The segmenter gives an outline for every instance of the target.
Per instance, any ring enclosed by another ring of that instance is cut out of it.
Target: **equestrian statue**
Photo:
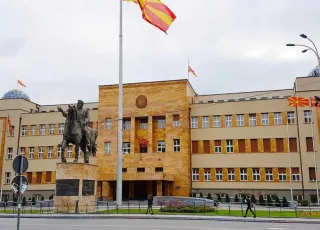
[[[62,147],[61,160],[62,162],[66,162],[65,153],[65,149],[71,144],[75,145],[75,157],[74,162],[78,162],[78,158],[79,148],[84,154],[84,162],[89,164],[89,156],[95,156],[97,149],[96,145],[96,141],[98,133],[96,129],[91,129],[93,128],[88,127],[89,120],[89,109],[83,109],[84,101],[78,100],[77,106],[73,105],[69,105],[67,111],[65,111],[58,105],[58,111],[62,113],[62,114],[66,119],[64,127],[63,139],[62,143],[58,145]]]

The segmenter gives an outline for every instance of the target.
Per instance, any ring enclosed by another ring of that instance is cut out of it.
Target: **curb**
[[[127,214],[124,215],[114,214],[101,215],[97,214],[67,214],[63,215],[49,214],[50,215],[42,214],[21,214],[20,218],[37,219],[147,219],[160,220],[158,219],[167,220],[200,220],[223,221],[246,222],[251,222],[274,223],[280,223],[315,224],[320,224],[320,219],[294,218],[286,218],[288,219],[280,218],[251,218],[234,217],[212,216],[191,216],[171,215],[173,216],[167,215],[149,215]],[[17,218],[17,214],[0,214],[0,218]]]

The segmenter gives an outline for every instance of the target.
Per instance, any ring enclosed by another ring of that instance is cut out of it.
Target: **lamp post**
[[[312,133],[313,146],[314,160],[313,158],[315,168],[316,180],[317,199],[317,203],[319,207],[320,201],[319,194],[318,177],[318,173],[317,160],[315,146],[316,148],[314,137],[314,130],[313,113],[311,113],[311,122],[310,122]],[[305,53],[310,50],[313,51],[316,56],[318,61],[318,65],[319,71],[320,73],[320,56],[316,46],[314,42],[304,34],[301,34],[300,37],[307,39],[313,44],[314,48],[311,47],[306,45],[297,44],[289,43],[285,45],[290,47],[295,46],[303,47],[308,48],[303,50],[302,49],[302,53]],[[318,105],[319,101],[319,97],[316,97],[316,105]],[[310,100],[310,109],[312,112],[312,107],[311,102]]]

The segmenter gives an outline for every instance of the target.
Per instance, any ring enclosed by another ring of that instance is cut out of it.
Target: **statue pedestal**
[[[80,163],[56,163],[56,185],[55,208],[58,213],[68,213],[87,212],[91,212],[96,210],[96,198],[97,176],[97,165],[88,164]]]

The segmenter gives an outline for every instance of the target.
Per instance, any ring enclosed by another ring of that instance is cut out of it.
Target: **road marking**
[[[286,230],[288,228],[267,228],[267,230]]]
[[[21,224],[21,226],[41,226],[60,227],[85,227],[83,228],[92,227],[113,227],[126,228],[130,227],[143,228],[157,228],[161,229],[165,228],[172,229],[191,229],[210,230],[250,230],[248,229],[242,229],[226,228],[222,228],[202,227],[196,227],[185,226],[187,227],[179,226],[147,226],[127,225],[82,225],[77,225],[57,224]],[[1,225],[6,226],[12,226],[17,224],[7,224],[3,223],[5,224],[0,224],[1,227]]]

